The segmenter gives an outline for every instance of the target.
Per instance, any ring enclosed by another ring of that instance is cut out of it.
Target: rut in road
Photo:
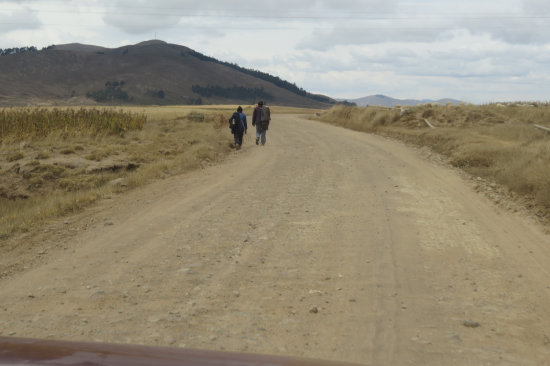
[[[426,158],[419,151],[385,138],[355,132],[289,115],[274,115],[264,148],[249,143],[221,164],[191,174],[175,177],[106,201],[39,236],[28,257],[4,258],[1,263],[18,262],[23,270],[1,280],[0,325],[2,335],[171,346],[299,356],[377,365],[542,364],[550,358],[550,298],[548,237],[530,220],[501,210],[474,192],[458,172]]]

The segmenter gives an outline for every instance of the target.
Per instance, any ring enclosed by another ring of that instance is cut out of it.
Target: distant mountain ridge
[[[55,104],[91,104],[95,103],[112,104],[253,104],[261,99],[272,105],[280,105],[321,108],[329,106],[337,102],[330,97],[312,94],[287,81],[260,71],[248,69],[212,58],[186,47],[157,40],[153,40],[116,48],[108,48],[77,43],[50,46],[38,51],[35,47],[18,49],[0,57],[0,105]]]
[[[403,106],[412,106],[429,103],[437,103],[442,105],[446,105],[447,103],[451,103],[455,106],[463,102],[455,99],[445,98],[437,100],[425,99],[420,100],[414,99],[397,99],[383,95],[377,94],[378,95],[373,95],[355,99],[337,99],[340,101],[345,101],[356,104],[359,106],[374,106],[393,107],[398,105]]]

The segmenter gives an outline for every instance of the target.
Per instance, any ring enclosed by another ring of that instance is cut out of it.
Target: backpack
[[[268,107],[263,106],[263,107],[260,108],[261,114],[261,119],[260,117],[261,122],[268,121],[269,123],[270,119],[270,111]]]
[[[260,108],[260,125],[263,130],[267,130],[269,126],[270,118],[270,111],[268,107],[264,106]]]

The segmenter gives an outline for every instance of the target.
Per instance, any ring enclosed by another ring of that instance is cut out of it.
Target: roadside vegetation
[[[550,132],[535,127],[535,125],[550,128],[550,106],[545,104],[532,104],[512,103],[505,104],[444,106],[427,104],[422,106],[389,108],[375,107],[351,107],[337,106],[317,116],[320,120],[352,129],[394,137],[419,146],[426,146],[449,159],[451,164],[467,172],[480,182],[487,182],[489,196],[497,201],[496,195],[490,193],[501,188],[505,194],[522,202],[522,205],[541,218],[550,222]]]
[[[102,110],[81,108],[79,109],[12,108],[0,110],[0,142],[8,139],[17,140],[29,138],[42,138],[56,132],[62,134],[66,137],[78,135],[86,135],[90,136],[121,133],[132,130],[141,130],[147,119],[146,115],[106,109]]]
[[[16,233],[38,228],[50,219],[77,211],[101,199],[153,181],[199,168],[221,158],[230,151],[227,120],[233,107],[221,107],[215,108],[170,107],[80,108],[9,108],[0,110],[0,239],[4,239]]]

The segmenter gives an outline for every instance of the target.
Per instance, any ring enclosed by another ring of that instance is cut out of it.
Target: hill
[[[436,100],[425,99],[421,100],[413,99],[397,99],[393,98],[383,95],[378,94],[355,99],[347,99],[346,101],[351,103],[355,103],[359,106],[374,106],[393,107],[397,105],[406,106],[414,106],[429,103],[437,103],[443,105],[450,103],[457,105],[461,103],[461,101],[453,99],[448,99],[448,98]]]
[[[82,104],[93,103],[126,104],[253,104],[260,99],[272,104],[302,107],[325,107],[336,102],[330,98],[311,94],[291,83],[263,72],[244,68],[206,56],[186,47],[159,41],[149,41],[113,49],[76,43],[50,46],[40,51],[33,47],[24,52],[12,52],[0,57],[0,105],[53,104]]]

